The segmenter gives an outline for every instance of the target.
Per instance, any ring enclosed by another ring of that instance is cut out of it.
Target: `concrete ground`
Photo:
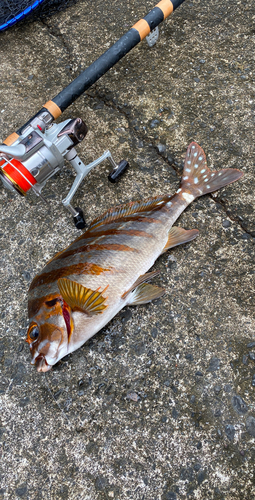
[[[162,284],[167,292],[163,298],[148,305],[124,309],[95,337],[44,375],[31,366],[28,345],[24,343],[27,326],[27,292],[32,279],[56,252],[65,248],[79,233],[61,203],[75,177],[70,165],[45,186],[44,195],[51,204],[47,205],[31,196],[24,199],[1,188],[1,348],[1,476],[0,499],[165,500],[252,500],[255,494],[254,459],[255,418],[254,257],[254,118],[255,102],[254,79],[254,29],[255,9],[252,1],[226,0],[187,0],[161,27],[159,41],[151,50],[145,40],[64,113],[64,118],[80,116],[89,125],[89,135],[78,148],[81,158],[88,162],[110,149],[118,161],[124,157],[130,161],[130,170],[116,186],[107,181],[109,167],[106,163],[91,172],[76,196],[76,203],[83,207],[88,222],[110,206],[160,193],[174,193],[179,183],[186,149],[191,140],[199,142],[207,154],[209,167],[238,167],[246,174],[240,181],[194,202],[177,221],[180,227],[200,229],[200,238],[161,256],[154,266],[162,272],[154,283]],[[153,7],[152,0],[92,0],[80,0],[77,4],[52,17],[19,25],[0,35],[1,71],[0,135],[2,140],[19,127],[115,41],[136,21]]]

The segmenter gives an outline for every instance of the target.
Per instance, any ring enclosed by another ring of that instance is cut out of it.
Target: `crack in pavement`
[[[132,119],[128,113],[126,113],[122,106],[117,105],[112,101],[107,100],[100,96],[100,101],[104,102],[105,106],[115,110],[122,114],[126,118],[131,136],[137,140],[140,140],[146,142],[147,146],[155,151],[157,155],[161,157],[166,164],[172,168],[180,179],[182,174],[180,168],[176,166],[175,162],[171,162],[162,154],[161,154],[156,145],[151,143],[151,139],[150,139],[144,134],[140,132],[134,130],[134,127],[132,125]],[[216,195],[210,194],[210,198],[216,203],[219,203],[224,211],[228,217],[240,227],[244,232],[248,234],[254,239],[254,233],[248,229],[242,221],[241,216],[233,214],[233,212],[227,208],[224,200],[220,197]],[[98,99],[95,93],[85,92],[89,97],[94,100]]]
[[[64,48],[68,55],[69,59],[70,67],[70,71],[73,66],[74,66],[74,62],[72,58],[72,54],[69,45],[66,43],[64,34],[63,34],[58,26],[52,26],[48,24],[47,23],[44,19],[40,19],[40,22],[46,27],[49,32],[51,36],[60,40]]]
[[[247,234],[254,238],[255,236],[254,232],[248,229],[242,221],[242,220],[241,216],[237,215],[234,215],[226,206],[226,204],[224,200],[216,195],[213,196],[213,193],[210,193],[209,197],[217,203],[220,204],[227,216],[234,222]]]
[[[146,142],[147,146],[152,149],[162,158],[164,162],[175,170],[176,174],[180,176],[180,169],[174,162],[170,162],[165,156],[160,153],[157,146],[151,143],[151,139],[141,132],[135,131],[132,125],[132,120],[127,112],[123,108],[123,107],[116,104],[112,101],[107,100],[100,97],[100,99],[105,105],[107,107],[115,110],[121,114],[126,118],[131,136],[137,140]],[[99,98],[86,90],[86,94],[91,98],[95,100]]]

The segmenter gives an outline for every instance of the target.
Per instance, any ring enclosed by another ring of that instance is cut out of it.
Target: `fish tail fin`
[[[212,171],[207,167],[206,156],[202,148],[197,143],[193,142],[188,146],[186,155],[184,169],[180,189],[178,192],[182,191],[182,195],[188,202],[198,197],[217,190],[237,180],[243,176],[243,173],[239,170],[230,168],[217,171]]]

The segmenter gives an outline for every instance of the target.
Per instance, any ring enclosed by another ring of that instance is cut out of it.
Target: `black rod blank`
[[[89,88],[144,38],[142,30],[139,29],[139,21],[111,47],[87,68],[55,97],[51,100],[60,108],[62,112],[78,98],[83,93]],[[145,24],[148,28],[148,33],[154,29],[172,12],[186,0],[161,0],[157,6],[152,9],[140,22],[143,29]]]

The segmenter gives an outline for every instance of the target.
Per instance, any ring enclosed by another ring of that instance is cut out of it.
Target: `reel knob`
[[[116,183],[123,174],[128,168],[129,167],[129,163],[125,160],[121,160],[116,166],[113,170],[109,175],[108,178],[111,183]]]
[[[75,225],[77,229],[84,229],[86,225],[86,223],[84,217],[83,212],[79,207],[75,207],[75,209],[78,213],[77,215],[73,217],[73,220]]]

